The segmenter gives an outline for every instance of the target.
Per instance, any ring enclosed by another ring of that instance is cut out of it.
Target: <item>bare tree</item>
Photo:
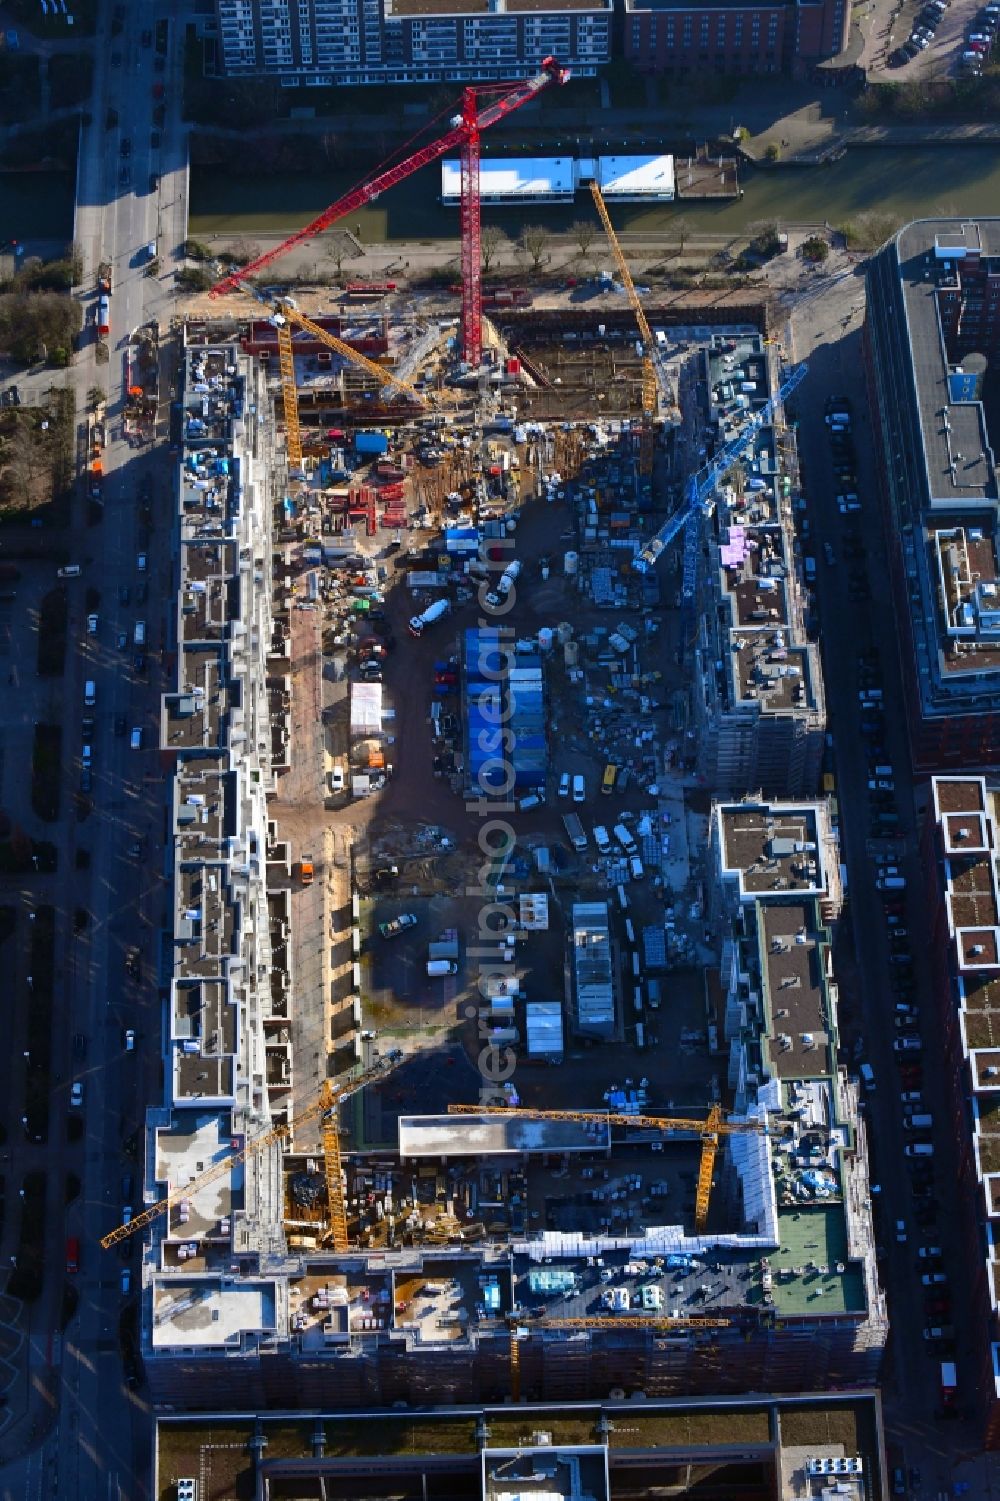
[[[686,242],[690,233],[690,226],[687,220],[681,215],[675,222],[673,227],[674,233],[678,243],[678,256],[683,255]]]
[[[494,224],[487,224],[482,228],[480,240],[481,264],[484,273],[488,274],[494,262],[498,257],[501,250],[507,243],[507,236],[499,226]]]
[[[344,261],[352,257],[355,253],[353,247],[344,235],[338,232],[325,246],[325,255],[333,263],[336,279],[341,279]]]
[[[549,240],[548,231],[542,226],[526,226],[521,235],[520,244],[522,250],[531,260],[533,271],[538,272],[544,259]]]
[[[231,245],[231,252],[237,264],[244,266],[256,260],[260,254],[259,248],[255,243],[244,238],[240,238]]]
[[[570,233],[582,257],[586,257],[597,235],[597,225],[589,220],[577,220],[570,227]]]

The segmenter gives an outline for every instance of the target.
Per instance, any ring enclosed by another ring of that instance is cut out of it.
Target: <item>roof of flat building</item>
[[[986,792],[984,779],[979,777],[962,777],[940,776],[933,779],[936,809],[941,813],[981,811],[986,807]]]
[[[230,1158],[234,1149],[230,1111],[224,1109],[212,1111],[186,1110],[177,1114],[169,1125],[155,1130],[155,1179],[174,1193],[199,1179],[210,1169]],[[180,1203],[171,1208],[169,1219],[170,1234],[177,1238],[198,1237],[218,1230],[220,1223],[231,1217],[233,1210],[243,1203],[244,1167],[235,1163],[231,1169],[210,1181],[193,1188],[185,1211]]]
[[[239,1340],[244,1333],[274,1334],[277,1330],[278,1284],[271,1279],[237,1279],[209,1276],[186,1279],[175,1274],[168,1280],[153,1279],[152,1347],[177,1345],[222,1346]]]
[[[817,808],[807,805],[788,807],[742,803],[718,805],[716,815],[720,821],[723,873],[737,873],[742,894],[750,897],[784,894],[793,895],[824,888],[823,857]]]
[[[534,1119],[514,1113],[492,1113],[485,1111],[481,1114],[458,1116],[399,1116],[399,1152],[403,1157],[440,1156],[473,1156],[481,1158],[508,1154],[603,1150],[610,1144],[610,1127],[601,1121],[579,1122]]]
[[[996,479],[981,406],[978,402],[953,401],[948,376],[955,362],[949,359],[940,313],[942,299],[962,296],[959,258],[965,254],[994,255],[1000,250],[1000,220],[980,220],[975,223],[927,219],[909,224],[897,235],[896,248],[912,362],[931,506],[960,506],[997,500]]]
[[[769,904],[762,906],[762,936],[769,1008],[767,1045],[775,1074],[784,1079],[828,1075],[834,1064],[829,1006],[822,966],[826,950],[812,931],[811,903]]]

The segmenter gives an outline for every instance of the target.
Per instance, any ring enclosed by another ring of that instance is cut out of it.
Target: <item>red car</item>
[[[453,671],[440,672],[435,674],[435,683],[439,685],[453,685],[458,683],[458,675]]]
[[[164,84],[161,82],[157,82],[153,84],[152,92],[154,99],[161,100],[164,96]]]

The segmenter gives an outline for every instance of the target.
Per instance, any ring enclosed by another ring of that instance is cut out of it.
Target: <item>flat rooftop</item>
[[[749,804],[721,805],[717,811],[721,824],[724,871],[737,874],[742,895],[753,897],[769,893],[819,891],[825,887],[817,810],[808,806],[785,810],[775,804],[765,809]]]
[[[165,1346],[219,1347],[239,1342],[246,1331],[274,1334],[277,1328],[276,1307],[279,1295],[276,1283],[270,1280],[235,1279],[207,1276],[187,1279],[173,1275],[168,1282],[155,1279],[153,1288],[152,1347]]]
[[[154,1175],[157,1185],[166,1185],[169,1192],[176,1193],[231,1156],[234,1149],[230,1111],[226,1109],[204,1113],[193,1110],[177,1111],[169,1127],[155,1130],[155,1162]],[[243,1203],[244,1171],[242,1164],[236,1164],[228,1171],[193,1190],[189,1199],[177,1203],[169,1212],[169,1234],[183,1239],[214,1235],[227,1238],[222,1226]]]
[[[960,304],[964,294],[960,261],[968,255],[990,259],[1000,256],[1000,219],[965,221],[924,219],[909,224],[897,235],[896,246],[920,421],[931,509],[995,503],[997,496],[996,479],[981,404],[973,401],[954,401],[949,383],[949,372],[960,363],[961,348],[949,348],[941,308],[954,301]]]
[[[835,1061],[832,1054],[828,1001],[822,969],[825,948],[811,931],[811,903],[764,903],[761,910],[764,956],[770,1012],[767,1045],[774,1072],[783,1079],[829,1075]]]
[[[480,1115],[405,1116],[399,1117],[399,1152],[402,1157],[489,1157],[508,1154],[562,1152],[592,1152],[610,1147],[610,1126],[602,1122],[531,1120],[512,1113],[484,1113]]]

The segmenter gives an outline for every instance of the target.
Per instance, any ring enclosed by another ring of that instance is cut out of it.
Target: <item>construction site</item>
[[[154,1402],[180,1408],[317,1406],[335,1383],[338,1406],[580,1399],[619,1390],[657,1396],[863,1384],[875,1377],[888,1329],[874,1255],[864,1122],[837,1053],[837,999],[829,937],[841,904],[836,829],[816,795],[824,720],[820,670],[805,641],[793,504],[796,467],[785,407],[801,379],[753,307],[648,308],[637,293],[598,187],[591,188],[614,268],[567,313],[533,310],[529,287],[483,308],[475,185],[478,131],[561,77],[554,62],[482,107],[469,89],[444,146],[464,152],[462,317],[432,318],[393,285],[347,287],[306,311],[288,291],[259,288],[280,247],[219,282],[218,302],[183,323],[175,501],[181,577],[176,609],[176,680],[164,695],[159,748],[172,767],[173,927],[164,1049],[168,1104],[148,1112],[144,1209],[105,1236],[106,1248],[142,1235],[142,1353]],[[732,607],[733,648],[751,661],[732,693],[698,704],[716,645],[705,624]],[[730,735],[748,748],[725,780],[708,786],[698,772],[706,748]],[[389,172],[368,181],[287,243],[299,243],[382,190]],[[229,306],[250,277],[258,290],[242,319]]]

